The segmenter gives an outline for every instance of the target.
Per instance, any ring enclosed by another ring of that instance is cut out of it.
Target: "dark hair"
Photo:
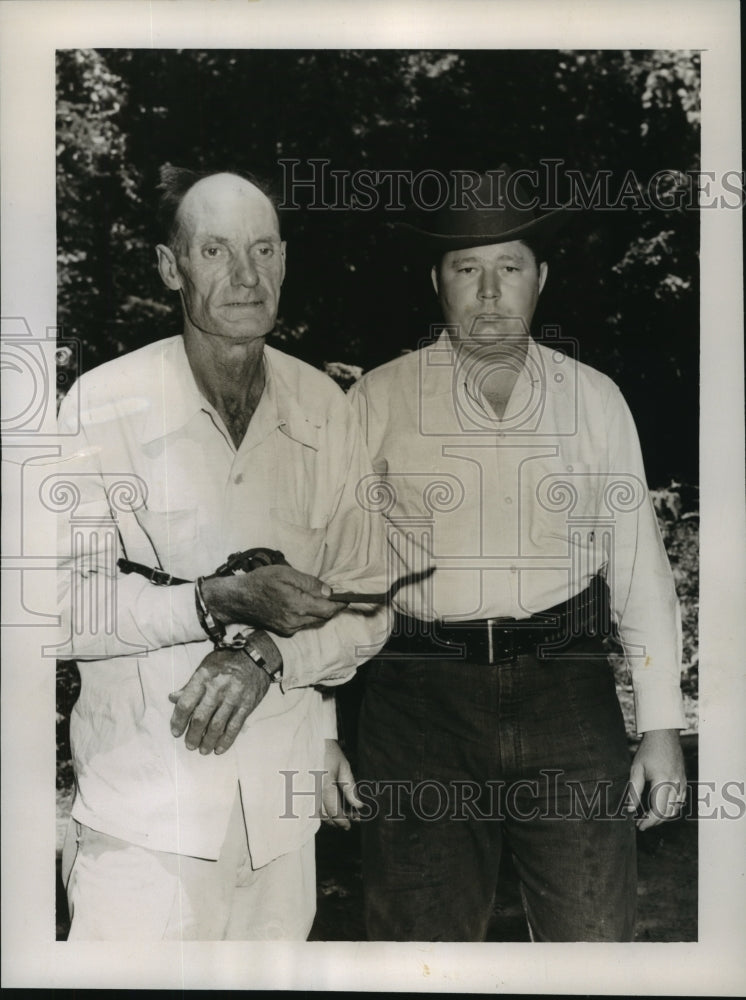
[[[537,266],[542,262],[547,260],[548,255],[546,246],[535,239],[531,238],[525,239],[527,238],[520,237],[518,241],[524,244],[531,252],[537,265]]]
[[[547,261],[548,257],[547,247],[534,238],[528,238],[520,237],[516,240],[528,248],[532,255],[537,266],[543,261]],[[439,273],[445,255],[448,251],[440,252],[434,262],[437,273]]]
[[[160,195],[156,211],[156,222],[159,238],[173,250],[177,241],[180,225],[178,219],[178,210],[186,194],[197,182],[220,173],[229,173],[248,181],[260,190],[270,201],[277,212],[277,199],[270,183],[247,171],[230,169],[220,170],[206,170],[196,171],[166,163],[160,167],[159,175],[160,181],[157,187]]]

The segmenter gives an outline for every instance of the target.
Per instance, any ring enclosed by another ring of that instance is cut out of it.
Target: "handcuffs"
[[[271,671],[265,659],[252,643],[252,633],[237,633],[232,638],[226,639],[226,627],[214,617],[207,608],[202,592],[202,585],[206,577],[200,575],[195,582],[195,605],[198,619],[203,630],[213,643],[214,649],[242,649],[250,659],[272,679],[280,670]],[[281,551],[262,547],[256,547],[232,554],[226,560],[209,578],[244,574],[265,566],[274,565],[289,565]],[[124,559],[118,559],[118,566],[123,573],[135,572],[146,577],[155,585],[166,586],[189,582],[171,575],[160,569],[155,569]]]
[[[270,680],[274,680],[281,669],[281,665],[272,672],[261,653],[252,643],[253,633],[236,633],[231,639],[227,639],[225,626],[214,618],[207,608],[202,593],[202,583],[206,577],[200,575],[195,582],[195,602],[198,618],[203,629],[212,641],[215,649],[241,649],[252,661],[258,667],[266,673]],[[213,573],[211,577],[222,577],[234,575],[243,575],[261,567],[273,565],[289,565],[281,551],[262,547],[255,547],[248,550],[232,553],[220,567]]]
[[[265,566],[276,565],[290,565],[281,551],[263,547],[256,547],[231,554],[221,566],[209,577],[199,576],[195,583],[195,607],[200,624],[216,649],[243,649],[253,662],[267,673],[270,678],[275,678],[281,668],[272,672],[261,654],[251,643],[253,633],[237,633],[231,639],[227,639],[225,626],[214,618],[207,608],[202,591],[202,583],[207,578],[241,575]],[[399,578],[386,591],[361,593],[348,591],[332,592],[327,599],[343,603],[388,604],[400,588],[429,578],[435,570],[435,566],[429,566],[423,570],[411,572]],[[135,572],[146,577],[154,585],[167,586],[192,582],[174,576],[161,569],[153,568],[121,558],[116,563],[124,574]]]

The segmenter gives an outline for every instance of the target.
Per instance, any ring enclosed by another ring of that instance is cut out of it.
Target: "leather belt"
[[[390,641],[379,656],[401,658],[410,657],[440,659],[453,659],[490,664],[513,662],[522,654],[531,652],[539,658],[548,658],[564,652],[580,639],[596,636],[601,637],[615,634],[610,612],[609,589],[603,577],[596,575],[588,588],[567,601],[524,619],[496,618],[446,623],[442,621],[426,622],[396,613]]]
[[[149,567],[143,564],[121,558],[117,562],[118,567],[123,574],[136,573],[145,577],[152,583],[159,586],[169,586],[192,582],[172,575],[161,569]]]

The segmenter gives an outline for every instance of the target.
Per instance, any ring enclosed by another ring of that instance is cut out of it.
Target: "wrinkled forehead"
[[[186,194],[179,208],[176,216],[181,235],[189,239],[205,234],[214,234],[229,238],[256,239],[260,237],[280,238],[279,225],[276,212],[269,199],[254,185],[242,178],[231,174],[217,174],[199,181]]]

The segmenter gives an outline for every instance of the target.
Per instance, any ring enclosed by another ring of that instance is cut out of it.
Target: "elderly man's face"
[[[254,185],[234,174],[218,174],[199,181],[186,194],[178,212],[179,234],[173,251],[161,245],[158,249],[161,276],[168,287],[180,290],[185,314],[185,332],[197,330],[209,336],[225,338],[233,342],[246,342],[265,337],[274,328],[285,267],[285,244],[281,242],[276,214],[269,200]]]
[[[432,280],[440,302],[445,322],[454,328],[450,336],[457,344],[469,348],[518,345],[525,343],[537,302],[547,274],[546,262],[538,266],[531,250],[521,240],[448,252],[444,255],[438,268],[433,268]]]

